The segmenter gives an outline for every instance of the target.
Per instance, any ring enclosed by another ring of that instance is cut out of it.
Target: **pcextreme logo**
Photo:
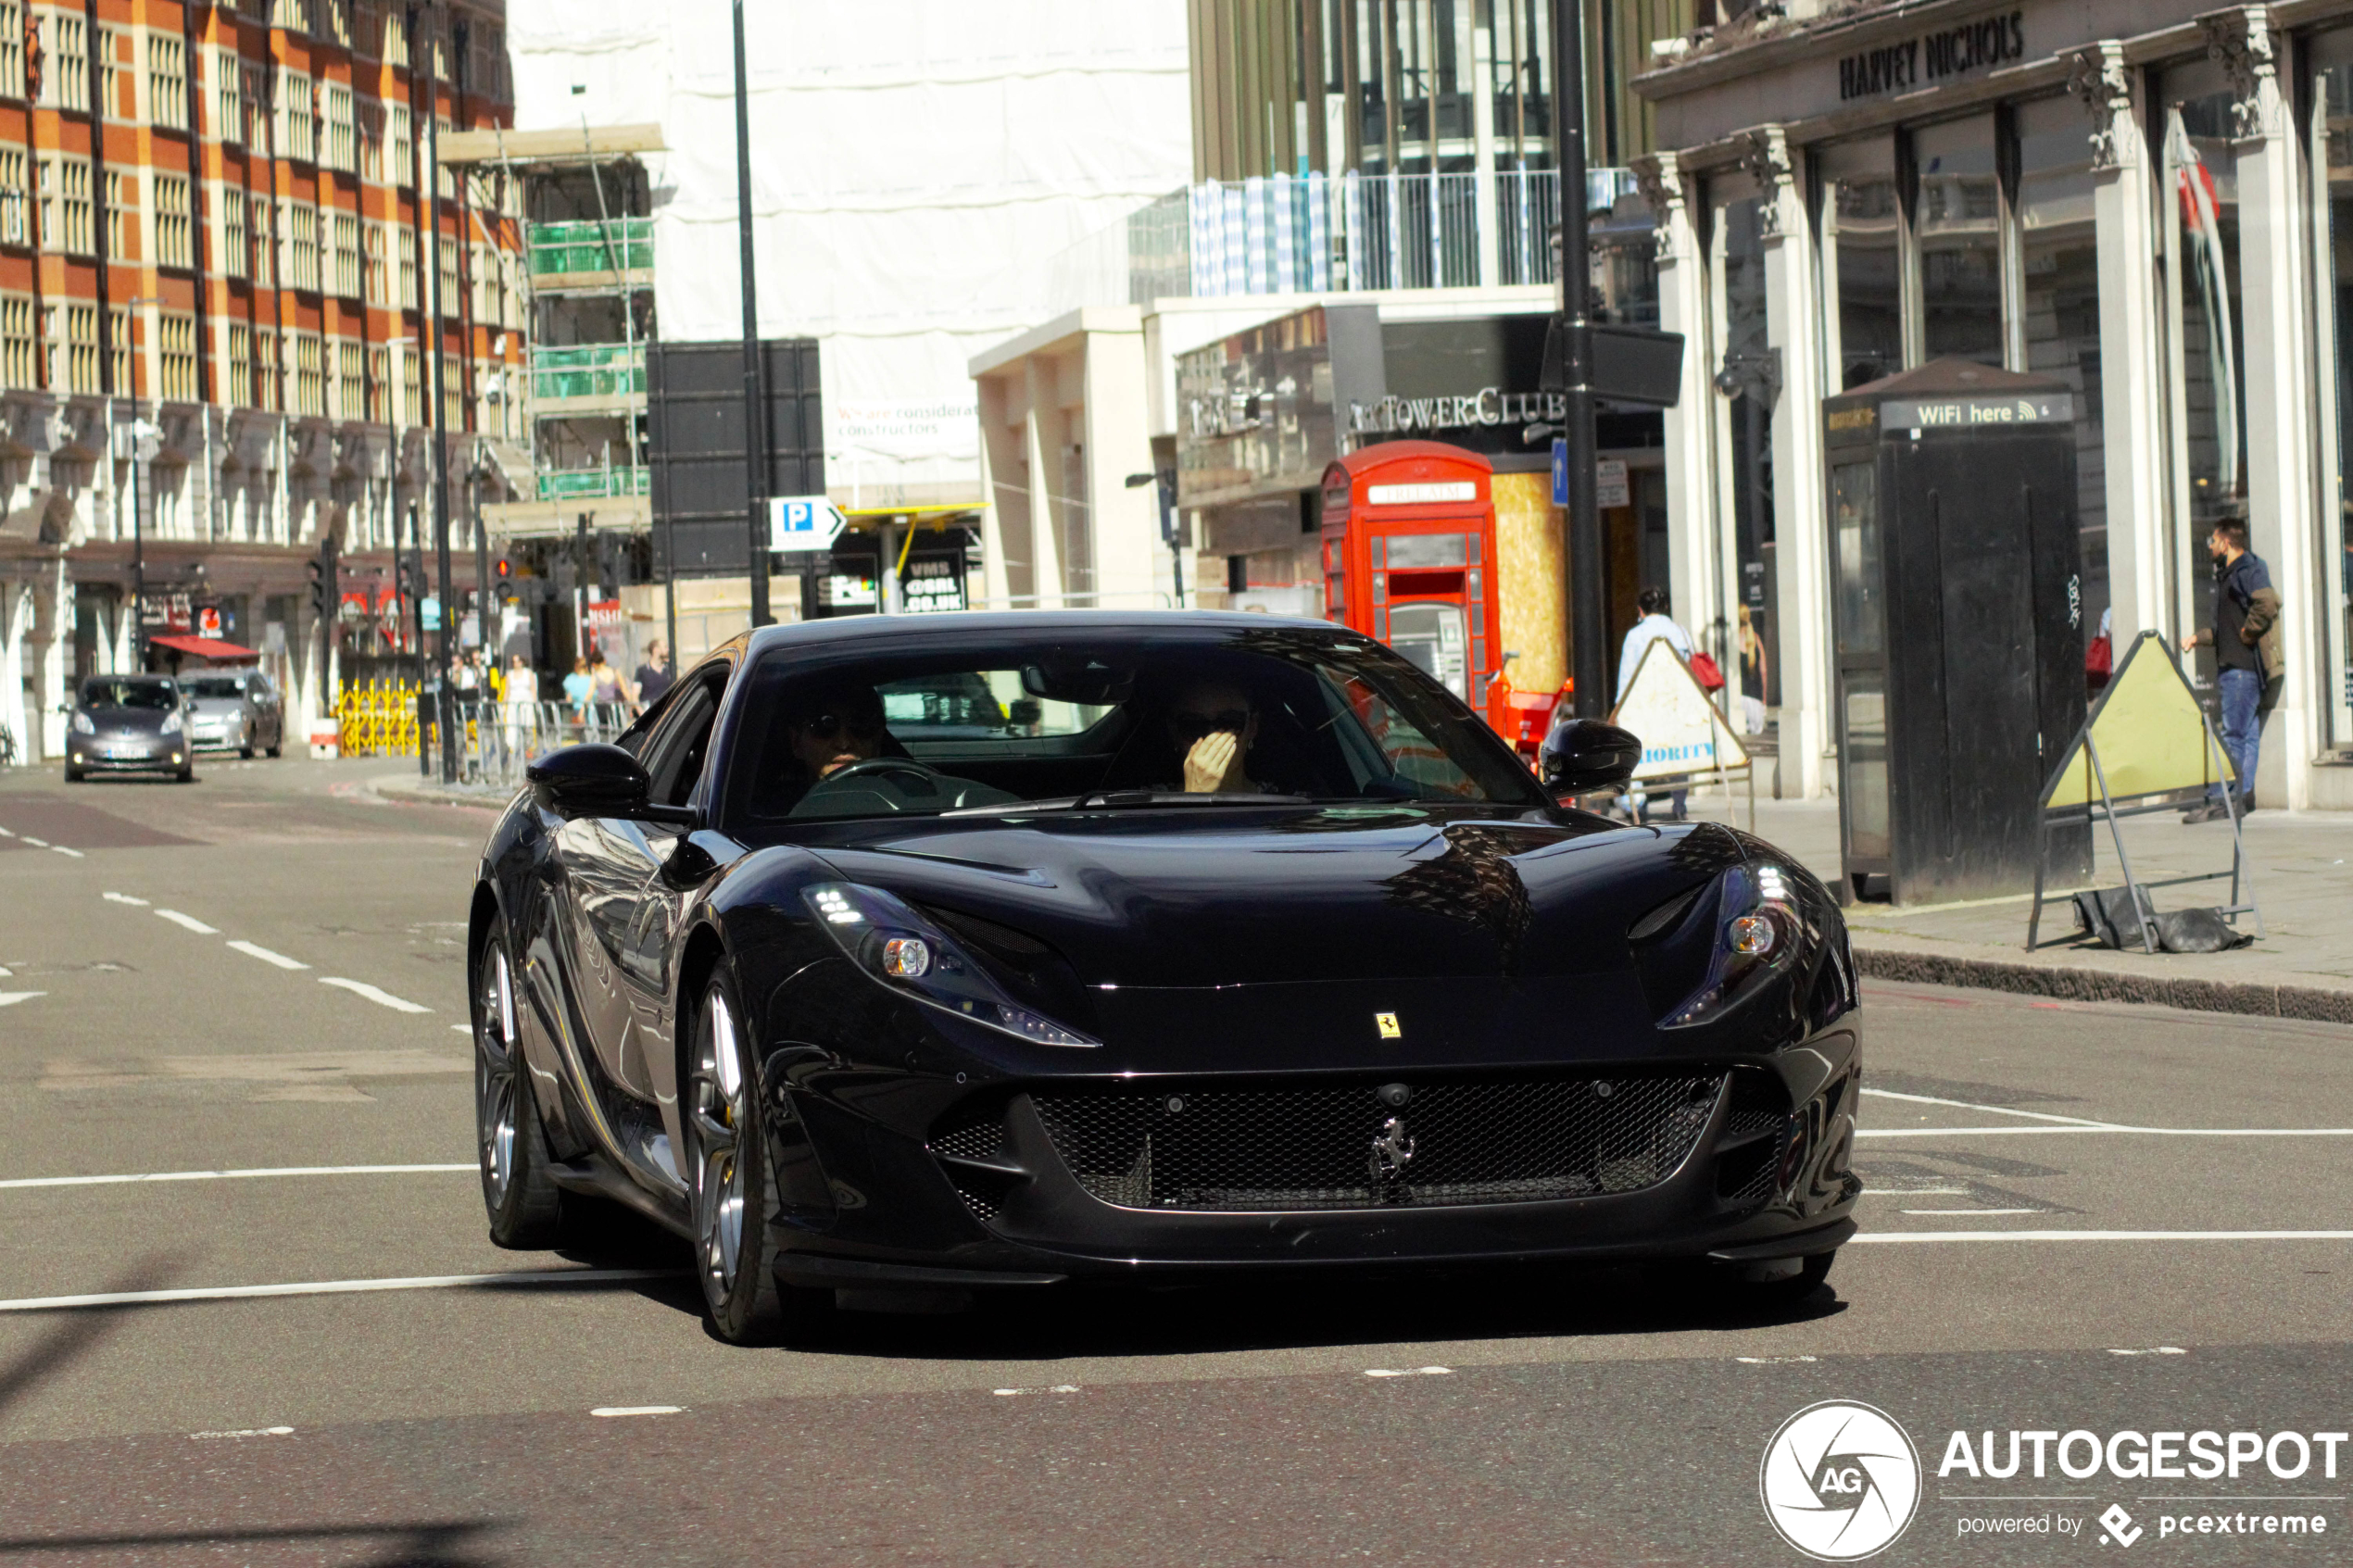
[[[1760,1495],[1767,1517],[1782,1538],[1800,1552],[1820,1561],[1843,1562],[1871,1557],[1899,1538],[1914,1517],[1920,1496],[1921,1463],[1911,1439],[1898,1423],[1877,1408],[1853,1401],[1827,1400],[1805,1408],[1785,1421],[1768,1444],[1760,1469]]]

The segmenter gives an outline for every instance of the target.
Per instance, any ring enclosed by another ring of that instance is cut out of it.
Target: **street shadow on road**
[[[0,1364],[0,1410],[4,1410],[86,1356],[123,1321],[122,1313],[100,1310],[65,1311],[28,1347]],[[186,1256],[157,1253],[132,1266],[106,1286],[106,1294],[129,1294],[166,1288],[190,1266]]]
[[[1764,1298],[1721,1283],[1694,1280],[1686,1270],[1623,1269],[1488,1269],[1415,1276],[1350,1275],[1327,1279],[1164,1288],[1089,1285],[981,1294],[969,1311],[920,1318],[836,1311],[792,1339],[795,1349],[901,1359],[1050,1361],[1080,1356],[1141,1356],[1295,1348],[1758,1330],[1833,1317],[1846,1309],[1827,1285],[1800,1300]]]
[[[380,1543],[382,1549],[374,1554],[346,1559],[360,1568],[492,1568],[500,1559],[481,1555],[476,1549],[478,1538],[502,1526],[487,1521],[416,1521],[369,1524],[328,1524],[235,1530],[0,1537],[0,1555],[101,1552],[136,1554],[135,1559],[182,1549],[245,1549],[237,1556],[244,1562],[317,1562],[321,1549],[337,1542],[353,1542],[362,1549]]]

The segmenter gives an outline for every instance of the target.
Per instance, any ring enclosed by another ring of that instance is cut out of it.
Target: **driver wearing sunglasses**
[[[848,684],[822,690],[786,717],[792,754],[808,771],[812,779],[821,780],[851,764],[879,756],[887,733],[882,703],[871,687]]]
[[[1220,682],[1202,682],[1179,696],[1167,718],[1167,734],[1182,758],[1185,793],[1261,792],[1247,771],[1247,756],[1259,732],[1259,720],[1250,697],[1237,687]]]

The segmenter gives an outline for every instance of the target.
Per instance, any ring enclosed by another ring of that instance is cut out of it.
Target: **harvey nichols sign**
[[[2025,57],[2022,11],[2015,11],[1933,31],[1921,36],[1847,56],[1839,61],[1840,99],[1846,101],[1941,82],[1964,73],[2016,61]]]

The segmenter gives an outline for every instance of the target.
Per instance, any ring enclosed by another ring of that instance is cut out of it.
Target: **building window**
[[[254,332],[255,407],[270,411],[278,411],[281,366],[276,334],[273,329],[255,328]]]
[[[2177,532],[2175,571],[2183,583],[2197,583],[2207,574],[2206,539],[2215,520],[2246,516],[2247,449],[2240,288],[2242,274],[2233,95],[2223,87],[2219,69],[2198,66],[2166,72],[2163,160],[2168,271],[2174,295],[2177,406],[2173,412],[2178,450],[2177,483],[2187,479],[2186,531]]]
[[[101,28],[99,33],[99,52],[101,67],[101,101],[105,117],[113,119],[134,119],[138,118],[133,80],[127,68],[129,54],[126,39],[120,31],[112,28]]]
[[[296,289],[316,292],[321,289],[319,210],[307,203],[296,201],[286,203],[289,255],[286,271],[287,285]]]
[[[359,238],[359,220],[356,214],[337,211],[333,215],[335,285],[335,293],[348,300],[361,296],[361,277]]]
[[[278,151],[281,156],[303,162],[317,162],[317,119],[311,78],[300,72],[282,71],[278,82]]]
[[[294,353],[294,387],[290,412],[296,416],[322,417],[326,415],[326,373],[323,357],[324,347],[321,338],[316,332],[289,332]]]
[[[409,63],[409,49],[403,8],[396,5],[383,6],[380,24],[382,42],[381,56],[386,64],[406,68]]]
[[[1912,138],[1916,195],[1914,222],[1919,281],[1922,360],[1955,356],[1999,366],[2005,356],[2001,251],[2001,200],[1997,182],[1993,116],[1982,115],[1919,129]]]
[[[319,0],[323,13],[324,32],[337,44],[348,50],[355,43],[351,0]]]
[[[45,247],[75,255],[93,255],[93,214],[89,163],[85,159],[59,154],[44,155],[39,162],[42,242]]]
[[[2083,636],[2096,636],[2102,614],[2111,604],[2108,570],[2098,256],[2095,220],[2095,181],[2082,107],[2073,98],[2051,98],[2022,104],[2016,109],[2019,248],[2024,361],[2019,369],[2067,380],[2074,389]]]
[[[371,99],[358,100],[356,111],[359,155],[359,172],[366,181],[380,182],[384,180],[384,108],[381,102]]]
[[[366,419],[366,381],[362,348],[356,341],[338,338],[335,347],[337,380],[337,399],[336,419],[355,423]]]
[[[1716,315],[1722,326],[1725,352],[1721,369],[1733,379],[1733,395],[1711,405],[1720,413],[1718,454],[1726,503],[1718,512],[1732,517],[1741,604],[1748,608],[1758,635],[1769,641],[1777,633],[1776,608],[1768,593],[1764,546],[1772,542],[1770,330],[1762,203],[1751,181],[1733,180],[1711,184]],[[1720,663],[1735,655],[1728,645],[1716,653]],[[1775,694],[1768,689],[1766,703],[1775,705]]]
[[[30,389],[38,385],[34,308],[31,298],[23,295],[0,295],[0,384],[10,388]]]
[[[443,316],[455,316],[461,310],[459,290],[458,245],[454,237],[445,234],[438,236],[439,278],[440,293],[436,303]]]
[[[386,305],[386,264],[384,251],[384,226],[371,222],[364,229],[365,257],[364,297],[367,304],[381,307]]]
[[[31,243],[28,221],[27,155],[23,148],[0,145],[0,243],[25,245]]]
[[[135,383],[133,368],[135,343],[131,311],[126,307],[117,307],[109,311],[109,350],[113,385],[117,395],[140,395],[142,389]]]
[[[225,195],[219,207],[222,231],[218,265],[226,277],[245,278],[249,268],[248,248],[247,207],[245,198],[233,190]]]
[[[420,354],[415,346],[401,346],[396,351],[401,367],[402,402],[403,418],[412,424],[422,424],[424,420],[424,411],[421,405]]]
[[[195,328],[193,317],[166,314],[159,320],[159,358],[161,396],[168,401],[194,402],[197,397],[197,359],[195,348]]]
[[[350,87],[330,82],[324,92],[327,124],[327,146],[322,162],[329,167],[347,172],[357,171],[357,132],[354,111],[354,99]]]
[[[1883,136],[1861,142],[1832,144],[1815,154],[1815,171],[1822,188],[1820,276],[1824,364],[1837,368],[1828,379],[1842,392],[1900,370],[1905,365],[1901,286],[1902,229],[1892,142]]]
[[[413,310],[418,307],[418,277],[416,234],[414,230],[405,225],[398,230],[400,307]]]
[[[26,96],[24,18],[20,0],[0,0],[0,96],[21,99]]]
[[[187,94],[185,48],[182,39],[174,34],[151,31],[147,36],[149,100],[152,118],[156,123],[176,129],[187,129]]]
[[[380,8],[376,0],[353,0],[352,9],[353,50],[361,56],[376,56],[381,54],[384,39]]]
[[[250,406],[256,404],[251,330],[246,324],[233,322],[228,325],[228,385],[224,390],[228,400],[238,405]]]
[[[390,107],[390,154],[393,165],[393,182],[401,187],[411,186],[414,178],[413,129],[410,108],[406,105],[396,103]]]
[[[214,118],[212,130],[223,142],[234,144],[243,142],[245,131],[242,69],[233,50],[220,49],[208,52],[211,82],[214,94]]]
[[[69,305],[63,307],[66,358],[65,391],[82,395],[99,392],[99,355],[97,316],[95,305]]]
[[[138,185],[135,172],[109,169],[106,177],[107,199],[107,257],[113,262],[129,262],[145,258],[137,254],[137,209]]]
[[[2353,659],[2353,521],[2345,510],[2353,498],[2353,31],[2320,34],[2311,44],[2314,70],[2311,136],[2312,165],[2325,172],[2327,197],[2319,217],[2324,240],[2321,261],[2326,271],[2320,289],[2323,318],[2331,329],[2320,340],[2334,350],[2334,365],[2322,365],[2320,374],[2334,381],[2334,430],[2323,431],[2323,496],[2327,501],[2320,525],[2323,556],[2338,562],[2337,570],[2320,571],[2315,587],[2323,630],[2326,671],[2345,670]],[[2353,740],[2353,682],[2341,683],[2320,704],[2325,738],[2340,746]]]
[[[88,70],[81,64],[86,57],[87,29],[82,17],[59,11],[41,13],[42,54],[51,65],[42,72],[42,101],[49,106],[73,112],[88,111]],[[79,69],[58,69],[68,61]]]
[[[254,194],[246,198],[251,220],[249,250],[253,283],[263,288],[277,287],[276,245],[277,241],[271,200],[267,195]],[[239,199],[233,194],[229,200]]]
[[[262,67],[257,64],[248,64],[243,68],[244,140],[248,146],[261,148],[269,144],[269,84]]]
[[[445,201],[453,201],[457,194],[455,172],[449,166],[435,161],[435,183],[438,195]],[[435,114],[435,150],[452,132],[454,128],[447,116]]]
[[[155,220],[156,260],[164,267],[187,268],[192,266],[189,181],[184,177],[157,173],[155,177],[156,215]]]

